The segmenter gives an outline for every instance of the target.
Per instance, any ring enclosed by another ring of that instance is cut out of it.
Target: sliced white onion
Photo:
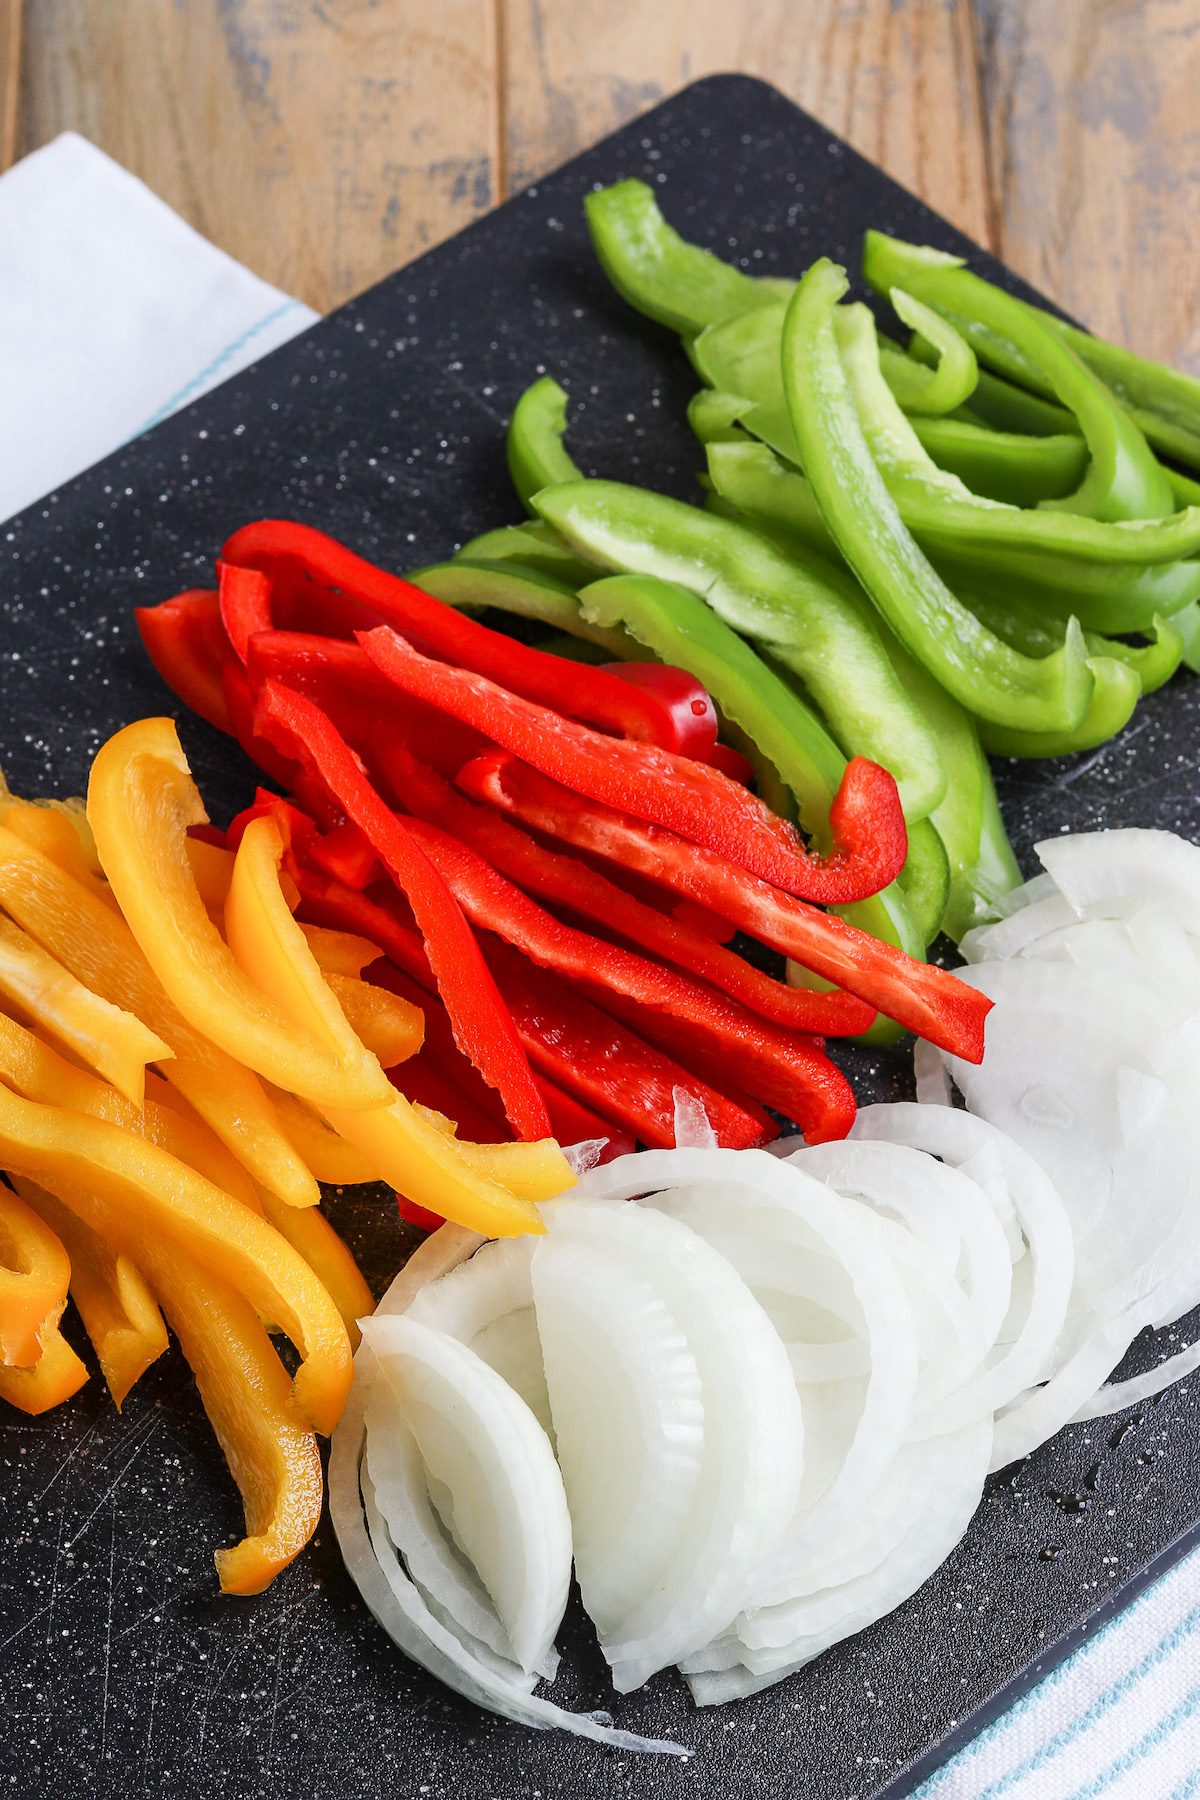
[[[448,1334],[414,1321],[410,1314],[364,1320],[363,1333],[379,1364],[376,1380],[388,1383],[419,1451],[430,1496],[443,1524],[487,1591],[512,1644],[516,1660],[527,1673],[543,1664],[565,1607],[571,1566],[571,1528],[561,1476],[547,1437],[524,1402],[484,1361]],[[395,1471],[384,1441],[378,1456],[368,1416],[367,1465],[391,1538],[403,1555],[407,1546],[398,1532],[409,1513],[403,1502],[392,1508],[390,1477]]]
[[[1109,1383],[1099,1389],[1071,1418],[1072,1423],[1108,1416],[1152,1398],[1167,1387],[1184,1378],[1200,1367],[1200,1341],[1168,1358],[1142,1375],[1117,1383]]]
[[[534,1310],[530,1266],[535,1237],[527,1236],[486,1243],[469,1260],[443,1278],[426,1286],[412,1303],[408,1317],[446,1332],[473,1350],[518,1393],[553,1440],[540,1343]]]
[[[590,1560],[593,1545],[605,1551],[613,1542],[612,1513],[628,1542],[627,1520],[646,1513],[645,1460],[631,1454],[627,1389],[615,1392],[607,1420],[593,1409],[591,1431],[579,1430],[579,1411],[606,1375],[594,1352],[582,1354],[581,1334],[570,1300],[583,1287],[587,1262],[602,1257],[648,1283],[680,1328],[700,1380],[702,1450],[691,1507],[653,1583],[624,1614],[600,1633],[618,1691],[626,1691],[715,1634],[739,1610],[750,1571],[781,1539],[795,1508],[802,1467],[802,1419],[787,1355],[770,1322],[729,1264],[682,1223],[648,1209],[569,1202],[545,1208],[548,1230],[533,1256],[533,1282],[552,1409],[576,1536],[576,1565],[585,1605],[596,1619],[596,1594],[606,1603],[625,1583],[606,1555]]]
[[[1078,912],[1116,900],[1155,901],[1174,910],[1185,928],[1192,928],[1200,915],[1200,848],[1169,831],[1127,828],[1059,836],[1036,844],[1038,857],[1058,889]]]

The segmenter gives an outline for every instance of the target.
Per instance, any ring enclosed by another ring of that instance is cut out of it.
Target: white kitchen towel
[[[319,315],[266,283],[203,238],[135,177],[77,134],[65,133],[0,176],[0,519],[8,518],[146,428],[303,330]]]
[[[1138,1598],[917,1790],[912,1800],[1187,1800],[1200,1795],[1200,1552],[1194,1552]]]

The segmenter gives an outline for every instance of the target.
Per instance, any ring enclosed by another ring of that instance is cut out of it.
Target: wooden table
[[[68,127],[82,132],[138,174],[200,230],[269,280],[325,310],[456,230],[478,213],[697,76],[725,69],[764,75],[1097,330],[1200,374],[1200,0],[22,0],[9,0],[0,0],[0,157],[32,149]]]

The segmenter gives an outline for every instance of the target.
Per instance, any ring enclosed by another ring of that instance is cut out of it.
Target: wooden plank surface
[[[1194,98],[1200,78],[1200,0],[684,0],[280,0],[27,0],[21,145],[29,150],[67,127],[82,131],[143,178],[202,231],[268,279],[324,310],[453,232],[480,211],[701,74],[732,69],[766,77],[1099,330],[1200,371],[1200,130]],[[0,161],[15,112],[11,53],[21,0],[0,0]]]
[[[986,114],[996,195],[997,249],[1005,260],[1098,332],[1200,375],[1200,7],[1195,0],[1140,0],[1139,4],[1069,0],[979,0]]]
[[[22,0],[0,0],[0,173],[16,160],[20,147],[20,86],[24,6]]]

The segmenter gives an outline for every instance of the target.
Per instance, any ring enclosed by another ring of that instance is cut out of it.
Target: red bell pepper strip
[[[631,895],[578,859],[554,853],[486,808],[472,803],[417,758],[395,735],[377,742],[379,761],[394,792],[407,810],[434,825],[442,826],[527,893],[589,919],[606,931],[697,975],[760,1016],[797,1031],[822,1035],[857,1034],[870,1028],[876,1009],[853,995],[791,987],[768,976],[678,916],[669,917]]]
[[[503,752],[490,753],[463,768],[458,781],[467,793],[563,841],[631,865],[734,920],[745,932],[863,999],[928,1041],[975,1064],[983,1058],[985,1017],[992,1003],[945,970],[917,961],[839,919],[778,890],[708,850],[616,810],[585,799]]]
[[[376,851],[356,824],[347,819],[325,835],[315,834],[308,851],[314,861],[331,875],[351,888],[364,889],[379,872],[379,861]]]
[[[731,746],[718,742],[706,760],[710,765],[741,785],[748,786],[755,780],[755,770],[750,760]]]
[[[652,1147],[674,1147],[674,1089],[679,1087],[702,1103],[721,1147],[740,1148],[758,1146],[778,1136],[778,1127],[766,1112],[751,1101],[737,1102],[690,1073],[600,1008],[496,938],[484,934],[484,953],[534,1063],[588,1104],[610,1110],[616,1107],[641,1140]]]
[[[549,1118],[511,1020],[457,903],[399,818],[380,800],[356,757],[324,713],[303,696],[270,681],[263,688],[254,714],[255,731],[288,757],[299,761],[324,783],[349,818],[364,832],[391,876],[411,904],[459,1044],[503,1098],[507,1114],[518,1136],[531,1142],[550,1136]]]
[[[612,1017],[488,934],[485,954],[539,1078],[544,1076],[608,1120],[612,1118],[654,1147],[673,1147],[675,1085],[702,1101],[723,1146],[744,1147],[769,1141],[779,1133],[770,1116],[752,1103],[735,1104],[670,1060]],[[360,934],[378,945],[397,967],[427,990],[435,987],[420,933],[399,915],[394,892],[377,900],[344,888],[300,862],[289,868],[301,892],[300,918]],[[431,1037],[431,1014],[426,1014],[427,1039]]]
[[[396,1196],[400,1219],[428,1233],[438,1229],[446,1222],[440,1216],[427,1210],[398,1192]]]
[[[704,1058],[704,1075],[724,1092],[745,1089],[798,1123],[811,1143],[845,1136],[854,1120],[855,1106],[851,1087],[811,1036],[789,1031],[763,1019],[709,985],[562,923],[523,893],[477,853],[434,824],[413,818],[408,827],[475,927],[493,932],[540,966],[567,977],[576,988],[584,983],[602,1006],[607,993],[636,1002],[634,1009],[615,1004],[617,1015],[652,1038],[658,1014],[683,1022],[689,1029],[670,1043],[693,1043]]]
[[[859,757],[850,760],[830,813],[832,835],[840,847],[827,860],[808,852],[795,830],[739,785],[713,769],[651,746],[604,736],[497,686],[488,677],[427,659],[393,631],[383,628],[358,637],[371,660],[403,691],[437,705],[578,794],[621,809],[685,837],[779,887],[823,903],[849,902],[875,893],[898,875],[906,857],[907,835],[894,780],[887,771]]]
[[[599,665],[603,670],[655,697],[671,717],[673,724],[671,740],[656,739],[662,746],[707,763],[716,747],[718,723],[716,711],[710,696],[693,675],[673,665],[651,662],[616,662]]]
[[[456,1095],[455,1105],[437,1106],[460,1123],[459,1135],[478,1141],[502,1141],[511,1137],[494,1091],[486,1086],[471,1063],[457,1050],[445,1011],[436,997],[389,960],[382,960],[366,970],[366,977],[422,1007],[425,1018],[425,1041],[419,1055],[391,1072],[391,1079],[407,1078],[407,1071],[429,1059]],[[634,1151],[637,1139],[619,1124],[586,1107],[540,1073],[534,1076],[545,1100],[556,1139],[564,1146],[599,1139],[607,1140],[599,1160],[603,1161]],[[472,1121],[489,1120],[490,1136],[476,1124],[466,1125],[455,1107],[465,1101]],[[423,1104],[434,1104],[420,1095]]]
[[[222,666],[231,654],[222,621],[218,596],[213,590],[189,590],[154,606],[134,609],[141,638],[156,671],[187,706],[219,730],[234,734],[222,686]]]
[[[246,664],[248,637],[257,632],[273,629],[270,580],[258,570],[243,568],[218,560],[217,565],[221,619],[230,644],[241,662]]]
[[[316,529],[295,523],[266,520],[242,528],[224,545],[222,560],[272,576],[281,562],[309,576],[315,583],[377,613],[402,633],[415,634],[438,655],[481,674],[534,701],[623,736],[688,752],[692,736],[680,745],[679,732],[684,725],[653,693],[642,691],[599,668],[579,664],[531,648],[468,617],[397,576],[377,568]],[[703,743],[703,721],[693,717],[694,738]]]

